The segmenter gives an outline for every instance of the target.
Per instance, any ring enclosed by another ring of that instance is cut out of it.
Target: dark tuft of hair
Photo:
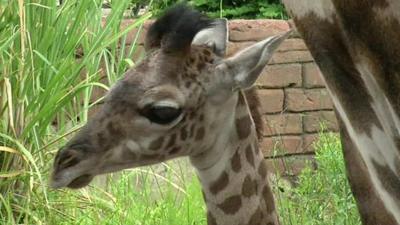
[[[193,39],[198,32],[213,25],[213,21],[204,15],[188,6],[185,4],[181,3],[170,8],[158,19],[150,26],[146,38],[146,49],[161,48],[165,52],[169,53],[178,52],[184,52],[190,49],[190,46]]]

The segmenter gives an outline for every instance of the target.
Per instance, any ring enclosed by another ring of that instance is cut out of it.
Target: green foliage
[[[193,0],[189,2],[200,10],[206,13],[212,17],[224,17],[230,19],[234,18],[255,19],[263,18],[264,19],[286,19],[287,17],[285,13],[283,5],[278,1],[274,1],[256,0],[252,1],[240,0],[234,0],[217,2],[217,1],[212,2],[205,0]]]
[[[245,19],[288,19],[286,14],[283,6],[280,2],[280,0],[222,0],[218,1],[202,0],[190,0],[189,3],[199,10],[214,18],[224,17],[230,19],[236,19],[240,18]],[[164,0],[160,1],[155,1],[151,7],[151,11],[156,15],[160,13],[166,8],[178,2],[183,2],[180,0]],[[142,6],[149,2],[148,0],[133,0],[132,2],[134,7]]]
[[[337,134],[320,134],[320,140],[315,144],[316,152],[315,158],[318,165],[318,169],[314,170],[309,167],[302,172],[299,178],[299,185],[295,188],[279,188],[285,192],[277,190],[278,200],[281,218],[285,224],[320,225],[331,224],[347,224],[352,225],[361,224],[355,201],[353,197],[347,180],[343,156],[342,154],[340,140]]]
[[[57,212],[55,205],[51,203],[47,183],[48,172],[55,152],[69,135],[78,129],[86,120],[88,111],[99,99],[92,99],[93,88],[106,89],[129,67],[128,59],[136,46],[125,46],[125,33],[144,22],[144,18],[138,20],[124,31],[120,30],[122,15],[128,4],[126,1],[117,1],[111,4],[112,12],[106,20],[106,24],[102,25],[101,0],[86,1],[70,0],[58,7],[55,0],[34,0],[16,1],[2,1],[0,8],[0,152],[0,224],[43,224],[51,213],[40,216],[33,214],[31,211],[41,207],[49,212]],[[131,52],[126,55],[118,54],[118,46],[122,47],[121,52]],[[100,72],[100,64],[106,65],[107,71]],[[76,54],[79,49],[83,56],[77,59]],[[105,84],[98,82],[102,78],[109,82]]]
[[[126,224],[139,225],[168,225],[173,224],[202,225],[206,225],[205,208],[199,183],[196,178],[186,180],[182,183],[172,183],[171,181],[177,178],[176,171],[170,168],[164,178],[148,169],[134,169],[115,174],[108,176],[108,181],[99,188],[95,186],[91,186],[80,190],[59,190],[49,192],[48,201],[49,199],[51,210],[43,207],[32,209],[30,213],[32,217],[38,218],[40,223],[30,223],[35,224],[69,225],[71,224],[90,225],[94,224],[111,225],[122,225]]]

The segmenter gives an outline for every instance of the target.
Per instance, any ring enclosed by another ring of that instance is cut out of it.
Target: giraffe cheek
[[[177,146],[175,147],[174,147],[170,150],[168,152],[169,155],[176,155],[180,153],[181,153],[181,148]]]
[[[140,153],[141,149],[141,148],[138,143],[137,143],[134,141],[130,140],[126,142],[126,146],[127,150],[133,153]]]
[[[163,145],[164,141],[164,137],[160,137],[156,139],[151,142],[150,142],[149,146],[149,150],[153,151],[157,151],[161,149]]]

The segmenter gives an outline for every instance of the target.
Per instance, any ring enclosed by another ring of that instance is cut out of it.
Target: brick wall
[[[269,64],[264,70],[257,82],[258,92],[261,100],[265,123],[264,137],[261,144],[264,153],[269,162],[286,175],[296,175],[308,160],[313,161],[313,144],[321,130],[321,123],[326,125],[326,131],[338,131],[337,122],[332,107],[332,103],[320,75],[320,72],[302,39],[298,35],[294,34],[285,41],[273,56]],[[230,38],[228,54],[230,55],[240,49],[269,36],[281,33],[290,29],[289,23],[285,21],[269,20],[235,20],[230,22]]]
[[[337,122],[332,107],[332,103],[321,79],[320,73],[311,55],[302,39],[294,33],[280,47],[274,54],[268,65],[257,82],[258,92],[260,96],[265,122],[265,133],[261,145],[266,158],[280,171],[286,173],[286,175],[297,174],[307,160],[312,160],[314,148],[312,143],[316,140],[320,127],[321,122],[325,124],[328,131],[337,131]],[[273,35],[282,33],[290,29],[289,22],[280,20],[233,20],[229,22],[230,35],[227,55],[231,55],[243,48]],[[137,40],[138,47],[134,57],[139,57],[143,51],[143,44],[144,34],[150,23],[146,23]],[[129,33],[126,41],[128,46],[133,44],[137,34],[135,30]],[[132,20],[125,20],[121,26],[125,27],[131,24]]]

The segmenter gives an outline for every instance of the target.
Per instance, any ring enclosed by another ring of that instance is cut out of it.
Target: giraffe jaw
[[[91,169],[89,174],[89,169],[83,170],[85,169],[80,169],[76,166],[59,171],[54,171],[50,181],[50,186],[55,189],[63,188],[65,187],[73,189],[77,189],[82,188],[88,185],[93,179],[97,175],[110,173],[130,168],[134,168],[139,166],[148,165],[154,163],[134,163],[130,162],[128,163],[123,163],[106,167],[100,168]]]
[[[66,187],[73,189],[75,189],[82,188],[86,186],[92,181],[94,176],[92,175],[86,174],[81,176],[80,176],[71,181]]]
[[[67,187],[67,188],[76,189],[82,188],[86,186],[93,180],[94,177],[95,176],[87,173],[73,175],[71,172],[67,171],[62,171],[62,172],[58,174],[55,173],[54,172],[50,182],[50,186],[55,189]]]

